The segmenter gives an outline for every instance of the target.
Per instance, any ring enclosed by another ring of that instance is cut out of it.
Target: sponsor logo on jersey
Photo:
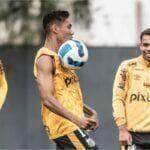
[[[65,80],[66,86],[70,86],[68,85],[75,83],[73,82],[78,82],[78,81],[77,77],[73,76],[74,77],[66,77]]]
[[[145,82],[144,81],[143,86],[148,87],[150,88],[150,83]]]
[[[132,94],[131,94],[130,98],[130,102],[137,101],[150,102],[150,93],[145,94],[139,93],[134,93]]]

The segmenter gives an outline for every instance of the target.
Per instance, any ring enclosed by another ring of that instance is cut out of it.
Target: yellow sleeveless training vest
[[[8,88],[8,87],[6,79],[5,74],[3,67],[3,65],[0,59],[0,109],[1,109],[5,101]]]
[[[53,74],[54,88],[54,97],[69,111],[73,113],[79,117],[84,117],[83,108],[82,96],[78,80],[78,78],[74,71],[66,69],[65,69],[62,67],[61,66],[58,55],[54,52],[44,47],[38,51],[35,59],[34,68],[34,76],[37,77],[37,70],[36,63],[38,58],[43,55],[47,55],[51,56],[54,60],[55,69],[55,73]],[[74,124],[68,120],[55,114],[52,112],[42,104],[42,108],[41,113],[44,126],[46,131],[47,131],[49,138],[54,139],[67,134],[79,128],[79,127]]]

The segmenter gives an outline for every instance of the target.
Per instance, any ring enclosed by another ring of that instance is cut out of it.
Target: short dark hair
[[[43,27],[45,34],[46,35],[50,34],[50,26],[54,23],[60,24],[61,23],[66,19],[69,17],[69,12],[68,11],[60,10],[54,10],[56,11],[52,11],[44,16],[43,19]]]
[[[140,37],[141,42],[144,35],[149,35],[150,37],[150,28],[149,28],[145,29],[145,30],[141,32]]]

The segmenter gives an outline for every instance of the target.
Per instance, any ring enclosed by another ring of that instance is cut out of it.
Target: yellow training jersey
[[[79,117],[83,117],[83,107],[82,96],[80,88],[78,81],[78,78],[74,71],[68,70],[61,67],[58,55],[55,52],[43,47],[38,52],[35,59],[34,68],[34,74],[36,78],[37,76],[37,68],[36,63],[38,58],[43,55],[47,55],[51,56],[54,60],[55,72],[53,75],[54,89],[54,95],[57,100],[69,111],[73,113]],[[42,108],[41,113],[44,126],[49,136],[49,138],[54,139],[67,134],[79,128],[74,124],[68,120],[52,112],[42,104]]]
[[[113,114],[117,125],[119,126],[125,124],[126,124],[128,130],[136,132],[150,132],[150,62],[146,61],[142,56],[137,57],[137,58],[125,61],[121,64],[116,75],[116,76],[113,89],[113,106],[114,112]]]
[[[2,106],[4,103],[6,97],[8,86],[7,88],[7,84],[4,71],[2,62],[0,60],[0,108],[1,110]]]

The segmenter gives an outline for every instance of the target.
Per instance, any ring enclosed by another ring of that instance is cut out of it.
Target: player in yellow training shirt
[[[3,65],[0,59],[0,110],[1,110],[5,100],[7,92],[8,89],[6,80],[5,75],[4,68],[3,70]]]
[[[119,141],[124,145],[132,145],[133,143],[135,149],[142,150],[146,150],[144,149],[150,150],[150,28],[145,30],[141,33],[140,39],[141,41],[140,45],[140,49],[142,53],[142,55],[136,58],[129,60],[124,61],[120,66],[116,75],[116,76],[113,89],[113,105],[114,113],[113,113],[115,121],[119,129]]]
[[[72,38],[73,34],[71,21],[70,20],[68,11],[53,11],[48,14],[44,16],[43,23],[43,27],[45,32],[46,38],[44,45],[37,53],[35,60],[34,67],[34,73],[39,89],[42,99],[42,108],[41,112],[43,124],[48,135],[50,139],[51,139],[55,142],[58,149],[87,149],[91,148],[94,149],[98,149],[95,143],[88,135],[84,130],[93,130],[97,129],[99,125],[96,111],[84,104],[82,100],[82,96],[77,76],[73,70],[66,69],[61,66],[57,52],[61,44],[68,40]],[[84,117],[84,113],[88,113],[88,117]]]

